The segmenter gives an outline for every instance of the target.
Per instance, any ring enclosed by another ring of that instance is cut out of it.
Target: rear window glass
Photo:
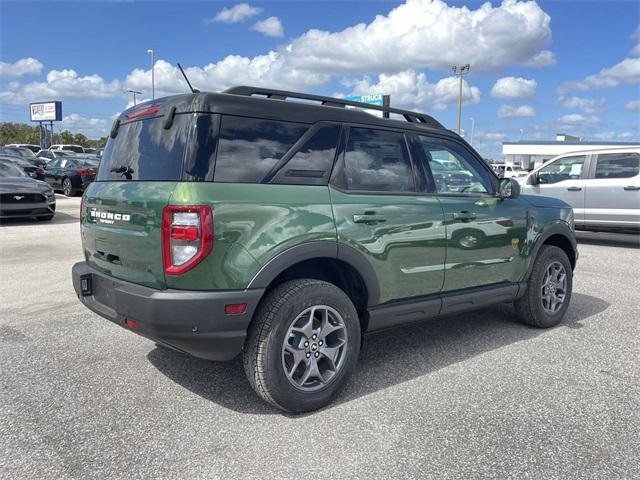
[[[284,155],[308,129],[308,125],[298,123],[229,116],[222,116],[214,178],[216,182],[229,182],[260,183]]]
[[[176,181],[182,179],[183,163],[188,136],[191,114],[177,114],[170,129],[164,129],[164,117],[154,118],[130,122],[120,125],[115,139],[109,139],[103,154],[97,178],[98,181],[118,181],[129,180],[152,181]],[[127,169],[125,173],[115,171]]]
[[[599,154],[595,174],[595,178],[630,178],[640,174],[640,155],[637,153],[613,153],[611,154]]]

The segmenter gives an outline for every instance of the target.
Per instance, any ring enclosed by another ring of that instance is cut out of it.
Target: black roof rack
[[[289,98],[316,101],[322,105],[343,108],[350,106],[366,109],[375,110],[402,115],[408,122],[425,124],[426,126],[443,129],[443,125],[432,117],[422,113],[405,110],[387,106],[374,105],[331,97],[272,89],[258,87],[244,86],[238,86],[227,89],[223,93],[246,96],[263,96],[271,99],[286,100]]]

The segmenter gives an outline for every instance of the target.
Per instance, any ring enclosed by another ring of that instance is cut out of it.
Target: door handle
[[[570,191],[580,191],[583,189],[580,187],[568,187],[567,190]]]
[[[625,189],[623,190],[628,191],[635,191],[640,190],[640,186],[627,186],[623,188]]]
[[[474,220],[478,217],[475,213],[468,211],[462,211],[458,212],[454,212],[452,217],[456,220],[463,220],[461,221],[470,220]]]
[[[374,213],[366,213],[362,214],[354,214],[353,219],[354,223],[379,223],[386,222],[386,217],[383,215],[378,215]]]

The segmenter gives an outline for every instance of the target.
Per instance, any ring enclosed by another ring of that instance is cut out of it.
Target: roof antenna
[[[179,68],[192,93],[200,93],[200,90],[196,89],[193,88],[191,84],[180,63],[176,63]]]

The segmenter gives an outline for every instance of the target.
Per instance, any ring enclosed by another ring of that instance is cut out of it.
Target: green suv
[[[520,196],[517,182],[498,178],[465,141],[425,114],[306,94],[238,86],[222,93],[196,93],[163,98],[128,109],[114,122],[97,177],[85,192],[81,209],[81,233],[85,260],[73,266],[73,283],[80,301],[95,313],[160,345],[209,360],[230,360],[242,352],[247,378],[259,396],[277,407],[295,413],[325,406],[341,389],[355,368],[364,334],[417,321],[459,313],[503,302],[513,302],[520,319],[534,327],[552,327],[562,320],[569,305],[577,254],[572,209],[562,201],[540,196]],[[380,110],[378,117],[361,109]]]

